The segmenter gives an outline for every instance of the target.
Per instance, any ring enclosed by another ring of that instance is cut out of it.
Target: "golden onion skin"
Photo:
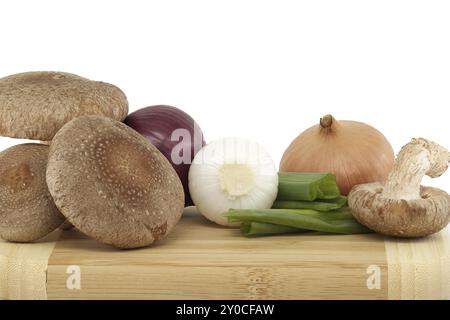
[[[280,165],[280,172],[329,172],[335,174],[338,186],[342,195],[347,195],[353,186],[360,184],[376,182],[384,183],[393,166],[395,156],[392,146],[383,134],[376,129],[364,123],[353,121],[336,121],[330,114],[321,118],[320,124],[311,127],[303,132],[292,142],[283,155]]]

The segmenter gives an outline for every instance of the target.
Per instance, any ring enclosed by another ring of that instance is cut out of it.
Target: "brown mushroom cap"
[[[383,187],[380,183],[372,183],[355,186],[351,191],[348,198],[349,204],[356,219],[362,224],[379,233],[391,236],[412,238],[413,237],[421,237],[433,234],[445,228],[450,222],[450,197],[446,192],[436,188],[422,186],[420,189],[421,199],[415,199],[411,200],[384,198],[382,195]]]
[[[102,242],[120,248],[133,248],[146,246],[168,235],[181,217],[184,205],[184,194],[182,185],[176,173],[166,158],[142,136],[124,124],[105,117],[93,116],[84,116],[75,119],[65,125],[55,136],[51,144],[47,172],[47,183],[57,206],[69,221],[80,231]]]
[[[64,222],[65,218],[60,213],[55,205],[47,187],[45,178],[47,161],[49,147],[41,144],[23,144],[14,146],[0,153],[0,238],[11,241],[20,242],[29,242],[42,238],[56,229]]]
[[[92,81],[73,74],[60,72],[28,72],[8,76],[0,79],[0,135],[8,137],[50,141],[59,129],[66,123],[77,116],[86,115],[100,115],[121,121],[125,118],[128,112],[128,102],[123,92],[115,86],[107,83]]]

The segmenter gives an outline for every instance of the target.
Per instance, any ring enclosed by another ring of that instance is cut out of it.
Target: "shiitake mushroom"
[[[46,178],[49,189],[57,206],[70,223],[79,230],[103,243],[120,248],[134,248],[146,246],[167,236],[181,217],[184,205],[184,193],[182,185],[175,171],[165,157],[141,135],[124,124],[108,118],[97,116],[82,116],[67,123],[55,136],[51,143]]]
[[[28,143],[14,146],[0,153],[0,238],[10,241],[19,242],[29,242],[40,239],[55,230],[64,222],[65,218],[59,211],[53,201],[46,184],[46,167],[49,148],[47,145]]]
[[[94,81],[69,73],[63,72],[39,71],[20,73],[0,78],[0,135],[9,137],[36,140],[50,141],[59,129],[66,123],[76,117],[84,115],[99,115],[122,121],[128,113],[128,104],[126,96],[118,87],[104,82]]]
[[[438,232],[446,227],[450,222],[450,196],[443,190],[431,187],[421,186],[422,178],[426,175],[432,178],[436,178],[442,175],[448,168],[450,161],[450,152],[442,146],[430,140],[419,138],[412,140],[402,148],[397,157],[385,184],[375,183],[364,184],[353,187],[348,198],[349,205],[356,219],[362,224],[379,233],[390,236],[406,238],[414,238],[427,236]]]

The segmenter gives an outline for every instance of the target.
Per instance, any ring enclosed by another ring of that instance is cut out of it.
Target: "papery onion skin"
[[[383,134],[376,129],[362,122],[344,120],[336,121],[330,114],[321,118],[320,124],[309,128],[302,133],[292,142],[283,155],[280,165],[280,171],[287,172],[329,172],[335,175],[341,194],[348,195],[352,187],[359,184],[375,182],[384,183],[393,166],[395,156],[392,146]]]
[[[189,173],[189,186],[193,200],[199,212],[208,219],[220,225],[230,227],[238,227],[240,223],[230,222],[223,214],[231,208],[240,209],[270,209],[276,199],[278,188],[278,176],[276,166],[269,154],[262,146],[255,142],[240,138],[223,138],[209,143],[198,153],[194,160]],[[231,166],[239,166],[243,171],[235,175],[231,175],[222,170]],[[238,185],[242,186],[246,182],[250,182],[247,187],[235,189],[232,187]],[[224,177],[229,177],[232,184],[224,184]],[[249,176],[243,173],[250,173]]]
[[[183,185],[185,196],[185,206],[191,206],[193,203],[189,193],[188,182],[188,174],[191,163],[197,153],[205,144],[204,136],[200,128],[193,118],[183,111],[175,107],[166,105],[156,105],[140,109],[128,115],[123,122],[148,139],[170,162],[176,171]],[[172,151],[177,144],[180,149],[190,149],[190,158],[188,163],[175,164],[171,159]],[[191,140],[181,139],[172,142],[172,133],[177,129],[184,129],[188,130],[191,136]]]

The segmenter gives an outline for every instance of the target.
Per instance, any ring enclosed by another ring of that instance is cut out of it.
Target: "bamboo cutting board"
[[[0,242],[0,298],[15,299],[355,299],[450,299],[450,229],[422,240],[401,240],[387,239],[378,235],[294,235],[258,238],[243,238],[237,230],[221,228],[210,223],[192,210],[187,211],[169,238],[145,249],[122,251],[100,244],[76,231],[57,232],[43,242],[32,244],[15,244]]]

